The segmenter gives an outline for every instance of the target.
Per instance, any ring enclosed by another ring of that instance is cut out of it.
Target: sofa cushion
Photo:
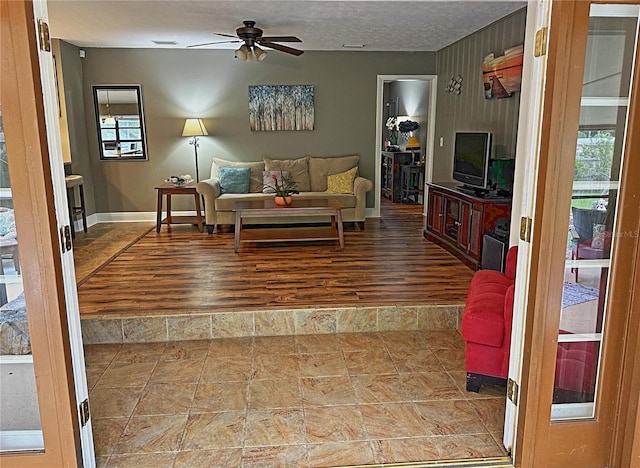
[[[288,171],[290,176],[296,183],[297,190],[304,192],[310,191],[309,170],[308,162],[310,158],[306,157],[296,159],[286,160],[276,160],[265,157],[264,158],[265,171]]]
[[[357,173],[358,168],[355,167],[347,171],[335,174],[328,175],[327,180],[327,192],[332,193],[353,193],[353,183]]]
[[[237,194],[248,193],[249,189],[250,175],[250,167],[220,167],[220,183],[221,193],[230,193]]]
[[[246,167],[250,168],[251,172],[249,188],[249,192],[262,192],[262,174],[265,169],[263,161],[257,162],[244,162],[230,161],[218,158],[213,158],[211,176],[216,178],[220,178],[220,167]]]
[[[308,163],[310,182],[310,190],[314,192],[323,192],[327,190],[327,176],[331,174],[335,174],[347,171],[358,166],[359,158],[358,154],[350,156],[345,156],[324,158],[310,157]]]
[[[282,179],[289,176],[289,171],[263,171],[263,188],[262,192],[271,194],[275,193],[275,186],[280,186],[282,183]]]

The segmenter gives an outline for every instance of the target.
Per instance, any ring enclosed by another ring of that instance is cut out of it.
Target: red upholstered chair
[[[600,259],[605,258],[605,250],[608,245],[610,248],[610,237],[611,233],[604,230],[607,215],[607,211],[592,209],[585,209],[572,207],[573,229],[571,230],[572,240],[572,259]],[[578,269],[574,268],[575,280],[578,283]],[[600,238],[594,238],[594,234],[600,231]]]
[[[558,344],[553,400],[554,403],[565,403],[590,402],[594,401],[594,397],[599,347],[599,343],[594,341],[585,342],[563,342]],[[561,329],[559,334],[568,334],[571,333]]]
[[[467,374],[467,391],[478,392],[483,383],[498,384],[505,384],[508,372],[513,308],[515,275],[517,255],[517,245],[508,250],[505,273],[491,270],[481,270],[475,273],[471,281],[461,324],[461,332],[465,342],[465,362]]]

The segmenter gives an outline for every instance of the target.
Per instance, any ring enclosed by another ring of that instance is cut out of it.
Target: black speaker
[[[481,260],[481,269],[485,270],[494,270],[504,272],[508,247],[508,242],[506,239],[502,240],[486,234],[483,237],[482,253]]]

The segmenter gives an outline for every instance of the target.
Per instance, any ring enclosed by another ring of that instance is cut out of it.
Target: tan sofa
[[[214,158],[212,164],[211,177],[198,183],[197,190],[204,198],[205,220],[209,234],[214,232],[218,225],[231,225],[235,223],[235,215],[233,208],[235,202],[243,200],[255,200],[275,197],[273,194],[263,193],[263,171],[288,171],[291,177],[296,181],[299,194],[294,195],[294,199],[333,198],[339,200],[343,204],[342,216],[344,222],[355,222],[364,230],[366,199],[366,193],[373,188],[372,181],[356,175],[351,193],[327,193],[327,176],[344,172],[358,165],[359,155],[347,156],[320,158],[308,156],[289,160],[275,160],[267,158],[259,162],[237,162]],[[221,193],[220,182],[220,167],[250,167],[250,180],[248,193]],[[282,222],[282,218],[256,218],[251,221],[262,224]],[[306,218],[298,220],[302,222],[324,221],[324,219],[317,220]],[[285,222],[296,222],[291,218],[286,218]]]

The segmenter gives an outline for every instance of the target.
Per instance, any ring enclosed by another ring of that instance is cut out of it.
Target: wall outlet
[[[444,139],[445,138],[441,137],[439,139],[439,146],[442,147],[444,146]]]

